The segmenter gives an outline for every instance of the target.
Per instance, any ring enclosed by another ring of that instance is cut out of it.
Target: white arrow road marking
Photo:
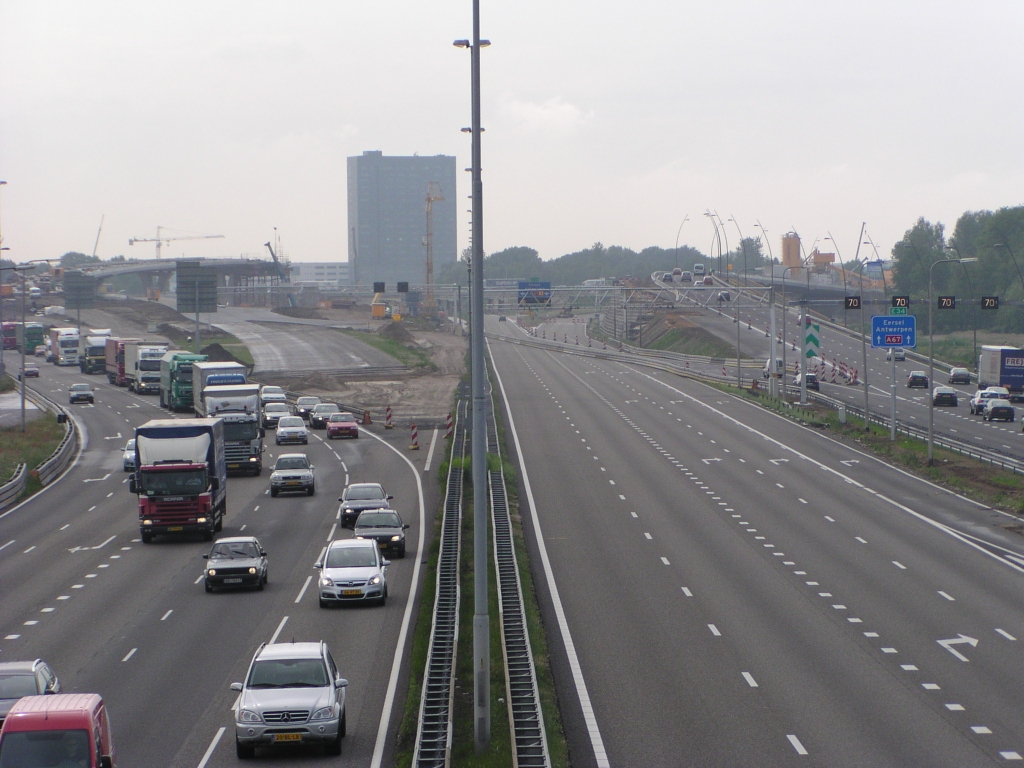
[[[848,467],[859,463],[859,460],[844,460],[840,462],[840,463]]]
[[[710,465],[711,462],[720,462],[722,458],[712,458],[710,459],[702,459],[702,462],[706,464],[706,465]]]
[[[966,662],[970,660],[950,646],[957,644],[968,644],[973,647],[977,647],[978,639],[972,638],[962,634],[959,634],[958,638],[939,640],[937,642],[960,660]]]
[[[788,463],[789,460],[785,458],[780,458],[782,459],[775,459],[769,460],[770,462],[777,466],[781,463]]]
[[[98,482],[103,481],[109,478],[111,473],[107,473],[106,475],[101,478],[84,479],[83,482],[87,483],[92,482]]]
[[[114,439],[118,440],[122,439],[122,435],[119,431],[116,436],[105,436],[104,439],[107,440]]]

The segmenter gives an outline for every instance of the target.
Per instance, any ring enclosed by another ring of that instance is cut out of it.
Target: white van
[[[775,358],[775,372],[776,376],[780,377],[784,376],[785,371],[782,358]],[[771,377],[772,360],[768,359],[764,365],[763,370],[763,378],[767,379]]]

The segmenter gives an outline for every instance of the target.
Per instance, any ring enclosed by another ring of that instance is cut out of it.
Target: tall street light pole
[[[933,262],[929,269],[928,295],[929,309],[929,388],[933,388],[934,374],[933,335],[933,271],[936,264],[949,263],[959,263],[963,264],[977,262],[977,258],[954,258],[940,259]],[[933,436],[934,396],[930,390],[928,400],[929,413],[927,461],[929,466],[933,465],[934,441]]]
[[[717,219],[721,229],[721,233],[720,237],[725,239],[726,282],[728,285],[729,269],[729,256],[730,250],[729,248],[727,234],[725,230],[725,226],[719,214],[715,211],[712,215]],[[721,238],[719,242],[720,256],[720,260],[719,267],[721,271]]]
[[[715,237],[712,244],[712,250],[711,257],[713,260],[713,250],[716,242],[717,242],[719,255],[718,262],[718,273],[721,274],[721,239],[717,223],[711,211],[707,210],[703,215],[709,218],[709,220],[712,224],[715,232]]]
[[[771,288],[774,288],[774,259],[767,232],[758,219],[755,226],[761,231],[765,241],[765,243],[769,251],[770,279]]]
[[[743,254],[744,262],[744,277],[743,284],[747,285],[747,273],[748,267],[747,260],[746,247],[742,233],[742,232],[734,216],[730,215],[728,221],[732,221],[737,229],[740,237],[740,243]]]
[[[678,256],[678,246],[680,234],[683,227],[688,220],[688,214],[686,214],[677,231],[675,242],[675,267],[678,268],[679,267]]]
[[[968,287],[971,297],[971,304],[973,343],[973,365],[977,371],[978,356],[977,351],[977,330],[975,298],[973,292],[973,286],[969,276],[969,272],[964,266],[963,273],[968,283]],[[963,258],[953,238],[950,238],[949,243],[946,247],[947,251],[950,250],[954,251],[961,262]]]
[[[484,374],[484,261],[482,223],[480,49],[491,43],[480,38],[479,0],[472,0],[473,23],[473,40],[455,40],[456,47],[469,48],[471,53],[472,215],[471,372],[472,398],[472,418],[471,457],[474,494],[474,613],[473,630],[474,674],[474,738],[476,753],[482,752],[489,746],[491,734],[490,699],[490,640],[488,606],[488,533],[486,481],[486,403]]]
[[[786,273],[800,267],[784,267],[782,275],[783,292],[782,305],[783,320],[782,329],[783,359],[782,394],[783,399],[785,402],[786,384],[786,377],[788,373],[786,358],[786,316],[788,312],[788,308],[786,296]]]

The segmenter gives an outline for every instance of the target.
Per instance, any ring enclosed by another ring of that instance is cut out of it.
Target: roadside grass
[[[685,354],[735,359],[736,353],[736,348],[720,339],[703,328],[695,326],[691,327],[670,329],[660,336],[651,344],[646,347],[655,350],[670,351]]]
[[[0,393],[12,391],[17,388],[17,383],[15,379],[9,376],[5,375],[0,378]]]
[[[400,342],[376,334],[348,329],[336,328],[335,330],[357,339],[389,355],[408,368],[425,372],[433,372],[437,370],[435,365],[430,361],[429,355],[426,351],[414,346],[409,348]]]
[[[10,480],[18,464],[23,462],[27,464],[30,471],[36,468],[54,452],[65,435],[65,426],[58,424],[54,414],[46,413],[43,417],[26,423],[26,431],[22,434],[20,425],[0,429],[0,484]],[[26,498],[39,490],[42,486],[37,478],[30,476],[21,498]]]

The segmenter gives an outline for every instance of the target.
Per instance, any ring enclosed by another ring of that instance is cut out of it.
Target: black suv
[[[406,550],[405,531],[409,528],[409,524],[404,524],[399,514],[395,511],[388,509],[362,511],[356,520],[354,527],[354,536],[358,539],[367,539],[376,541],[380,550],[391,550],[400,558],[404,558]]]

